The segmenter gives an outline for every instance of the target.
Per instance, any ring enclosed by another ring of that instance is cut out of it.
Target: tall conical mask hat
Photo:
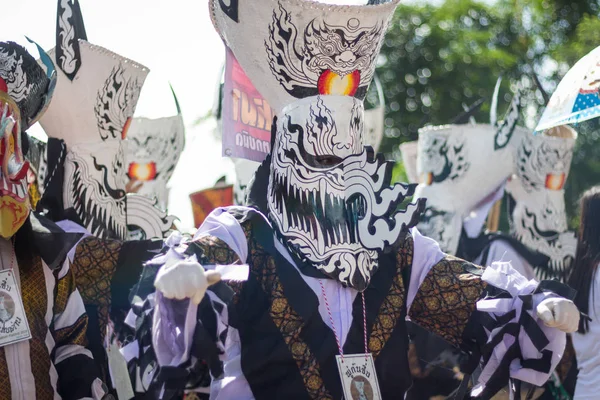
[[[524,129],[516,126],[520,110],[520,97],[517,93],[502,123],[496,123],[493,110],[491,124],[477,124],[468,121],[479,102],[455,119],[455,124],[421,128],[419,132],[417,155],[417,172],[420,183],[416,192],[417,197],[427,199],[427,207],[423,217],[418,226],[422,233],[438,241],[443,251],[452,254],[456,254],[464,221],[473,212],[485,204],[491,206],[486,200],[502,189],[505,182],[511,174],[513,162],[512,136],[522,134]],[[484,212],[481,221],[481,226],[488,212]]]
[[[13,42],[0,42],[0,159],[1,163],[0,186],[0,237],[11,238],[25,222],[30,212],[30,203],[28,191],[28,174],[30,166],[24,155],[24,147],[28,148],[28,139],[25,131],[39,119],[46,110],[53,93],[56,76],[54,66],[45,52],[38,46],[43,65],[38,64],[33,56],[28,53],[26,49]]]
[[[276,115],[267,200],[269,216],[278,234],[303,270],[316,270],[360,291],[365,289],[378,266],[378,253],[394,246],[405,237],[408,228],[417,222],[423,202],[412,204],[402,211],[396,208],[407,195],[413,195],[414,187],[398,184],[390,188],[391,166],[380,157],[375,158],[371,149],[364,147],[364,111],[363,100],[374,74],[376,61],[387,27],[399,0],[384,1],[381,5],[339,6],[304,0],[261,1],[237,0],[226,4],[219,0],[210,0],[210,11],[215,27],[248,76],[271,106]]]
[[[538,135],[528,133],[522,136],[516,146],[516,154],[514,168],[515,174],[508,183],[506,188],[509,195],[511,233],[525,245],[549,257],[549,266],[536,266],[536,274],[542,279],[566,279],[576,251],[576,238],[574,233],[568,230],[563,188],[569,174],[577,132],[569,126],[559,126]]]
[[[130,127],[127,139],[127,174],[129,179],[140,182],[141,186],[136,193],[152,198],[157,197],[159,207],[166,209],[168,205],[168,190],[167,185],[179,160],[185,144],[185,128],[179,105],[174,92],[173,94],[177,110],[177,115],[168,117],[154,119],[144,118],[134,118]]]
[[[123,239],[127,237],[126,194],[125,138],[134,113],[143,83],[149,71],[146,67],[103,48],[92,44],[81,38],[84,34],[78,3],[67,0],[58,0],[57,47],[49,53],[58,66],[58,79],[54,100],[40,122],[49,138],[63,140],[67,148],[64,169],[63,201],[65,209],[73,208],[84,226],[96,236]]]

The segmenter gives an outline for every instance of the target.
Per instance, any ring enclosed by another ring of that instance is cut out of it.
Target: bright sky
[[[155,118],[175,114],[175,108],[168,87],[168,81],[172,83],[178,97],[187,128],[187,145],[171,183],[171,201],[169,212],[179,217],[183,228],[192,228],[193,222],[188,193],[213,185],[220,176],[234,170],[231,161],[221,157],[221,148],[209,127],[193,127],[193,122],[211,109],[224,53],[222,42],[214,30],[208,15],[208,2],[200,0],[171,0],[167,2],[156,0],[106,0],[100,1],[80,0],[89,41],[143,64],[151,70],[141,95],[135,115]],[[13,40],[25,45],[25,34],[48,50],[55,46],[56,0],[20,0],[12,3],[9,12],[0,13],[0,40]],[[45,136],[39,125],[32,133],[37,136]]]
[[[80,0],[89,41],[150,67],[151,72],[144,87],[135,115],[156,118],[174,114],[175,110],[169,91],[167,82],[171,82],[179,99],[187,129],[187,140],[186,147],[171,182],[171,190],[169,212],[179,217],[182,229],[189,230],[193,225],[189,193],[212,186],[219,177],[227,173],[231,182],[234,167],[230,160],[221,157],[221,145],[214,137],[212,123],[197,127],[191,126],[197,118],[206,114],[212,108],[217,83],[224,58],[223,44],[214,30],[208,14],[208,0]],[[25,46],[24,34],[36,41],[47,51],[55,46],[56,0],[18,0],[11,3],[10,12],[0,12],[0,40],[14,40]],[[326,0],[327,3],[350,4],[364,4],[366,0]],[[40,127],[36,126],[29,131],[35,136],[46,137]]]

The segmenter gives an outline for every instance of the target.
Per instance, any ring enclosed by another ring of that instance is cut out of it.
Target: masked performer
[[[421,184],[417,190],[420,196],[427,197],[428,204],[424,219],[419,226],[421,232],[439,240],[444,250],[483,265],[488,265],[495,260],[510,261],[514,268],[528,278],[565,280],[575,252],[576,242],[574,234],[567,229],[563,186],[568,175],[576,133],[573,129],[564,126],[536,135],[518,126],[508,134],[501,134],[506,124],[495,124],[493,116],[491,124],[452,125],[421,129],[419,138],[418,167],[421,171]],[[493,203],[502,197],[506,187],[511,232],[482,232],[484,222]],[[516,98],[506,120],[514,122],[519,108]],[[420,348],[419,358],[427,359],[425,352],[438,349],[429,343]],[[563,379],[569,362],[561,364],[560,374]],[[508,138],[506,147],[495,141],[502,137]],[[466,190],[470,195],[464,197]]]
[[[514,258],[533,267],[538,278],[547,279],[557,279],[564,282],[567,280],[575,255],[577,240],[574,232],[568,230],[564,197],[564,186],[569,174],[577,132],[569,126],[560,126],[538,134],[527,133],[521,136],[515,151],[514,166],[514,174],[507,184],[506,189],[509,196],[509,216],[511,235],[528,248],[540,253],[543,257],[541,261],[531,263],[519,254]],[[499,245],[489,248],[490,257],[496,257],[506,250],[506,246]]]
[[[46,218],[31,212],[27,181],[29,164],[24,158],[23,145],[27,143],[26,129],[36,122],[44,112],[51,98],[56,78],[55,69],[48,55],[40,49],[42,66],[22,47],[12,42],[0,42],[0,92],[1,172],[0,239],[2,266],[0,273],[0,295],[2,302],[0,337],[0,399],[55,399],[104,398],[105,391],[91,354],[85,347],[85,336],[88,320],[80,294],[75,285],[75,281],[67,254],[72,252],[81,235],[66,232]]]
[[[461,118],[448,125],[426,127],[419,130],[419,135],[416,168],[420,183],[415,196],[427,199],[427,208],[418,229],[424,234],[436,240],[445,252],[473,261],[480,253],[470,242],[468,246],[463,245],[467,239],[479,237],[486,218],[493,204],[502,197],[506,180],[511,174],[513,166],[513,136],[523,134],[524,129],[516,126],[520,108],[519,96],[516,95],[504,121],[498,125],[493,119],[490,124],[473,123],[467,118]],[[468,117],[469,111],[463,115]]]
[[[481,99],[447,125],[419,129],[419,141],[401,145],[402,156],[409,179],[422,182],[417,189],[417,196],[427,199],[426,211],[418,227],[423,234],[438,241],[444,252],[472,261],[480,254],[479,241],[473,238],[479,238],[490,208],[504,193],[504,184],[512,168],[511,157],[512,147],[496,144],[496,133],[506,125],[496,123],[492,113],[491,123],[485,124],[472,122],[472,116],[482,103]],[[411,372],[415,380],[407,398],[412,399],[428,398],[437,395],[448,395],[461,383],[459,366],[462,355],[460,351],[439,340],[438,336],[429,334],[417,325],[408,323],[411,340]],[[514,133],[515,125],[509,126],[505,136],[511,137]],[[518,265],[512,264],[519,272],[529,278],[533,277],[533,271],[528,276],[518,269]],[[496,260],[511,260],[500,256]],[[505,121],[511,120],[510,112]]]
[[[148,238],[160,237],[171,228],[173,219],[157,208],[152,200],[144,196],[132,195],[126,197],[127,171],[125,155],[127,151],[127,135],[144,81],[149,71],[146,67],[103,48],[87,42],[80,9],[77,1],[59,0],[57,12],[57,47],[50,52],[58,67],[58,78],[55,99],[40,122],[49,138],[48,151],[48,186],[53,185],[53,190],[62,193],[52,193],[47,197],[51,200],[60,200],[61,204],[48,207],[51,212],[63,213],[58,219],[67,217],[81,225],[97,237],[125,240],[129,237],[129,230],[142,230],[141,236]]]
[[[133,308],[139,317],[137,339],[122,351],[137,349],[137,373],[143,386],[159,399],[179,396],[199,385],[210,371],[210,397],[214,399],[341,398],[400,398],[410,385],[405,321],[406,317],[471,352],[474,360],[482,362],[483,370],[471,395],[488,399],[512,377],[542,384],[561,357],[566,331],[576,330],[579,314],[572,302],[556,295],[567,287],[525,280],[507,264],[495,264],[485,270],[443,253],[434,241],[420,235],[414,227],[425,201],[398,207],[412,193],[414,187],[397,184],[389,187],[391,165],[363,146],[363,98],[372,77],[384,33],[398,1],[366,6],[339,6],[301,0],[212,2],[209,6],[214,25],[251,80],[275,110],[272,153],[257,172],[250,196],[256,207],[218,208],[207,218],[191,242],[168,240],[171,249],[146,267],[150,273],[160,267],[154,282],[158,290]],[[231,264],[247,264],[250,272],[246,280],[240,281],[234,271],[245,267]],[[218,279],[220,269],[235,279],[209,286]]]
[[[126,366],[117,349],[121,324],[129,307],[129,292],[140,276],[142,264],[153,256],[162,246],[162,240],[125,241],[132,227],[141,228],[145,237],[162,237],[164,232],[170,229],[172,220],[154,206],[154,200],[138,195],[126,195],[126,135],[148,69],[134,62],[84,40],[85,34],[78,2],[58,0],[57,47],[49,53],[57,66],[57,81],[54,99],[40,122],[49,137],[47,148],[47,168],[43,196],[37,207],[67,231],[81,233],[85,236],[69,256],[79,289],[90,319],[87,334],[91,349],[104,377],[108,381],[110,371],[120,397],[129,398],[122,394],[131,392]]]
[[[505,123],[499,124],[453,125],[424,128],[419,133],[418,167],[421,183],[417,191],[417,196],[427,198],[428,204],[424,218],[419,225],[421,232],[437,240],[446,252],[486,265],[495,260],[511,261],[514,268],[529,278],[565,280],[574,255],[576,244],[575,234],[567,229],[563,187],[569,172],[573,149],[577,134],[571,127],[562,126],[537,135],[516,125],[511,132]],[[493,204],[502,197],[505,187],[508,194],[510,233],[484,233],[482,228]],[[516,122],[514,115],[519,115],[516,98],[506,120]],[[496,142],[503,137],[507,138],[505,145]]]

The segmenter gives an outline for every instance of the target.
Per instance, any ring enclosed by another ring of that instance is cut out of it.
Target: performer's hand
[[[182,300],[180,299],[190,298],[195,304],[199,304],[202,300],[208,287],[209,286],[216,283],[220,280],[221,276],[217,271],[205,271],[203,267],[195,261],[183,260],[171,265],[167,264],[160,269],[156,277],[154,285],[166,298]]]
[[[562,298],[550,298],[542,301],[537,307],[537,314],[547,327],[554,327],[564,332],[569,333],[577,331],[579,324],[580,312],[572,301]]]

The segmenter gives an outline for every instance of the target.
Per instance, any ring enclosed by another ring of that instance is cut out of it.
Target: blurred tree
[[[526,53],[527,43],[523,44],[509,28],[512,16],[508,13],[499,12],[497,8],[470,0],[448,0],[440,6],[428,5],[400,5],[395,15],[383,46],[379,74],[386,100],[385,138],[381,149],[387,153],[397,153],[397,144],[407,140],[417,140],[417,130],[427,123],[436,124],[448,123],[463,111],[463,105],[468,105],[483,97],[487,100],[475,117],[478,121],[485,122],[489,121],[489,102],[498,76],[517,77],[522,59],[521,55]],[[500,109],[505,108],[511,97],[509,91],[510,79],[504,79]]]
[[[579,224],[578,214],[578,201],[581,193],[593,185],[600,184],[600,125],[600,120],[596,119],[573,126],[579,133],[575,149],[570,175],[565,188],[565,198],[570,219],[570,226],[575,227]],[[591,7],[593,15],[583,14],[578,23],[573,23],[565,42],[562,46],[558,46],[551,52],[552,58],[565,68],[560,68],[563,73],[583,56],[591,51],[600,44],[596,36],[600,30],[600,20],[598,16],[598,5],[594,3]],[[558,83],[559,79],[555,79],[555,83]]]
[[[497,76],[503,76],[499,106],[500,119],[509,102],[517,80],[525,91],[525,108],[523,121],[532,129],[545,102],[530,76],[534,71],[550,94],[569,67],[599,44],[595,36],[600,29],[598,0],[499,0],[493,3],[482,3],[472,0],[447,0],[439,5],[421,4],[400,5],[393,19],[381,53],[378,74],[384,89],[386,105],[385,136],[380,149],[391,158],[400,159],[399,144],[405,141],[416,140],[418,129],[426,124],[448,124],[469,105],[483,97],[485,105],[474,115],[477,122],[489,122],[489,108]],[[576,204],[579,194],[588,187],[600,181],[600,151],[594,150],[600,147],[600,125],[597,120],[577,127],[580,134],[566,191],[567,211],[572,218],[576,211]],[[398,170],[394,176],[402,176],[402,171]]]

